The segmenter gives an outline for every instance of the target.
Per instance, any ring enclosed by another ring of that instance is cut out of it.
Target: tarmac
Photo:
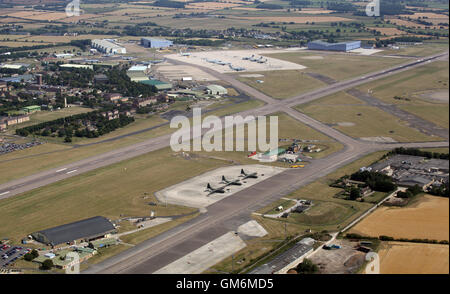
[[[205,208],[234,194],[246,188],[256,184],[283,171],[283,168],[261,165],[235,165],[221,168],[208,172],[167,188],[161,191],[156,192],[155,195],[160,202],[198,208]],[[215,189],[225,186],[226,183],[221,180],[224,175],[226,180],[231,181],[238,180],[241,185],[229,185],[224,189],[225,193],[212,193],[207,188],[208,183]],[[243,180],[240,173],[242,169],[247,173],[257,173],[258,178],[251,178]]]

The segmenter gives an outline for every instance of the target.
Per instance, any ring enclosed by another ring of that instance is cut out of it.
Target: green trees
[[[449,154],[447,153],[442,153],[426,151],[423,151],[419,149],[413,148],[407,148],[399,147],[391,151],[387,154],[385,155],[388,156],[398,154],[408,155],[417,156],[422,156],[428,158],[444,159],[448,160],[449,158]]]
[[[24,259],[27,261],[31,261],[38,257],[39,256],[39,252],[38,254],[37,250],[33,249],[32,251],[24,255]]]
[[[94,111],[92,112],[79,114],[67,117],[45,122],[19,129],[16,129],[16,134],[25,137],[31,134],[45,136],[49,136],[55,133],[61,138],[65,136],[65,142],[72,142],[73,135],[80,137],[95,138],[103,135],[134,122],[134,118],[123,115],[119,115],[119,118],[110,120],[102,115],[100,111]],[[88,128],[87,125],[94,127],[94,130]]]
[[[315,264],[310,260],[305,258],[295,269],[296,269],[297,273],[302,274],[313,274],[317,272],[318,270],[318,268],[316,264]]]
[[[391,177],[377,172],[361,171],[363,172],[359,171],[351,175],[351,180],[360,181],[365,182],[372,190],[384,192],[389,192],[395,190],[397,186],[393,182]]]
[[[50,259],[46,259],[42,264],[41,268],[44,270],[49,270],[53,268],[54,266],[53,261]]]
[[[413,187],[408,188],[405,192],[401,191],[397,192],[397,193],[396,197],[401,198],[411,198],[416,195],[422,192],[423,192],[423,190],[420,186],[416,185]]]
[[[351,200],[355,200],[360,197],[360,189],[356,187],[352,187],[350,191],[350,196],[349,196]]]

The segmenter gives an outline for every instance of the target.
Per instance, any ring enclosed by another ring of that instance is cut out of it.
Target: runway
[[[180,225],[87,269],[84,273],[151,273],[157,270],[229,231],[250,220],[252,212],[267,205],[304,185],[322,177],[339,168],[371,152],[399,147],[448,147],[448,142],[384,143],[361,142],[338,131],[291,108],[291,107],[317,99],[377,79],[383,78],[402,71],[423,65],[434,60],[448,56],[448,52],[410,62],[390,69],[370,74],[347,81],[336,83],[314,91],[285,100],[276,100],[236,80],[230,75],[222,74],[200,67],[203,70],[227,82],[248,95],[265,102],[265,106],[235,114],[244,116],[251,115],[266,115],[281,111],[344,145],[343,149],[324,158],[312,161],[307,169],[295,169],[287,170],[273,177],[254,185],[208,207],[207,212],[192,220]],[[88,158],[63,166],[0,185],[0,199],[8,198],[77,175],[169,146],[171,134],[169,134]]]
[[[392,68],[347,81],[332,84],[317,90],[288,99],[282,100],[276,100],[239,81],[235,80],[231,75],[223,74],[213,71],[207,68],[199,67],[203,70],[229,83],[250,96],[265,102],[266,104],[258,109],[254,109],[235,114],[245,116],[251,115],[255,116],[262,115],[266,115],[280,111],[285,112],[307,125],[338,141],[346,146],[356,144],[357,140],[347,136],[332,128],[292,109],[291,107],[318,99],[326,96],[361,84],[372,80],[381,78],[412,68],[422,65],[434,60],[448,56],[448,52],[445,52],[397,66]],[[89,171],[106,166],[153,151],[169,146],[170,140],[170,134],[154,138],[122,148],[98,155],[87,158],[79,161],[42,172],[6,183],[0,185],[0,200],[7,198]],[[68,172],[61,172],[62,168]],[[176,61],[177,64],[184,64]]]

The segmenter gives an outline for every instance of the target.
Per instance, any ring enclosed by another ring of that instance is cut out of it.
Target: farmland
[[[449,245],[429,244],[399,242],[383,242],[379,251],[380,263],[380,274],[449,274]]]
[[[352,228],[350,232],[375,237],[382,235],[389,236],[396,238],[419,239],[449,240],[449,198],[427,195],[423,195],[417,200],[413,204],[403,208],[387,207],[381,207],[362,221]]]

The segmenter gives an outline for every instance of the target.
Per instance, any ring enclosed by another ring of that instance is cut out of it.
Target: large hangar
[[[141,38],[141,45],[148,48],[166,48],[172,46],[173,46],[173,42],[169,40],[164,39],[152,38]]]
[[[100,216],[90,218],[52,228],[50,228],[30,234],[35,240],[41,243],[54,246],[83,239],[88,240],[100,238],[105,236],[114,231],[115,229],[114,225],[107,218]]]
[[[322,50],[337,51],[341,51],[345,52],[361,48],[361,41],[340,42],[338,43],[329,43],[324,41],[319,40],[313,41],[312,41],[307,44],[309,50]]]

